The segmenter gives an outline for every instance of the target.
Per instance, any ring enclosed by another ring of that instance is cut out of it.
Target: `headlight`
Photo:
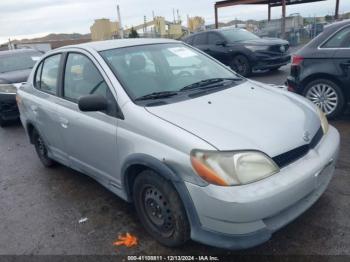
[[[322,110],[318,107],[317,108],[317,109],[321,123],[322,129],[323,129],[323,133],[326,134],[328,132],[329,126],[328,121],[325,115]]]
[[[209,183],[222,186],[230,186],[247,184],[267,177],[279,172],[279,168],[268,156],[261,152],[255,151],[236,151],[228,152],[212,151],[192,150],[191,155],[191,162],[194,169],[199,176]]]
[[[16,94],[17,90],[16,86],[12,84],[0,84],[0,93],[7,94]]]
[[[263,51],[268,49],[268,46],[252,45],[246,45],[245,47],[249,49],[254,52],[255,51]]]

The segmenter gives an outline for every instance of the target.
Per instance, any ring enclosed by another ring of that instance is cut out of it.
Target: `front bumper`
[[[272,233],[295,219],[311,206],[322,194],[326,189],[333,175],[339,148],[339,134],[335,128],[330,127],[329,131],[322,139],[319,144],[304,157],[284,168],[278,173],[268,178],[251,184],[234,187],[223,187],[212,185],[201,187],[190,183],[186,184],[200,222],[200,227],[191,232],[192,239],[209,245],[231,249],[238,249],[251,247],[263,243],[271,237]]]
[[[289,55],[286,55],[282,56],[277,56],[260,58],[256,58],[256,62],[254,63],[253,68],[255,70],[264,70],[273,68],[277,68],[285,65],[289,63],[291,59],[291,56]]]
[[[0,116],[4,121],[17,120],[19,117],[19,112],[16,101],[16,94],[8,93],[4,93],[0,92]]]

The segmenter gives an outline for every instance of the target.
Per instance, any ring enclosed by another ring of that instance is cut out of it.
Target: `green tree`
[[[132,27],[129,34],[129,38],[139,38],[139,35],[137,31]]]

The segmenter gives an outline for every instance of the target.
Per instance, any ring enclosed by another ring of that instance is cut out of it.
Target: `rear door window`
[[[200,33],[202,34],[195,35],[193,41],[193,45],[203,45],[207,44],[207,34],[205,33]]]
[[[325,48],[350,48],[350,27],[348,27],[342,30],[337,33],[326,42],[322,47]]]
[[[39,66],[36,73],[35,83],[35,87],[40,90],[48,93],[56,95],[57,94],[58,82],[59,70],[60,66],[61,54],[56,54],[58,55],[53,55],[45,59]]]
[[[223,41],[223,38],[218,35],[219,34],[213,33],[209,33],[208,36],[208,44],[211,45],[216,45],[218,42]]]

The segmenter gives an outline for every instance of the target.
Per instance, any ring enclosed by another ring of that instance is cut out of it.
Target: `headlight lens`
[[[230,186],[247,184],[267,177],[279,172],[278,166],[268,156],[261,152],[255,151],[243,151],[229,152],[211,151],[193,150],[191,153],[191,162],[194,169],[199,176],[209,183],[222,186]]]
[[[1,93],[10,94],[15,94],[17,91],[17,89],[15,85],[13,84],[0,84],[0,91]]]
[[[325,134],[327,133],[329,128],[329,124],[327,119],[325,115],[321,109],[318,106],[317,109],[321,123],[322,129],[323,129],[323,133]]]
[[[245,47],[251,50],[252,51],[263,51],[268,49],[268,46],[252,45],[246,45]]]

